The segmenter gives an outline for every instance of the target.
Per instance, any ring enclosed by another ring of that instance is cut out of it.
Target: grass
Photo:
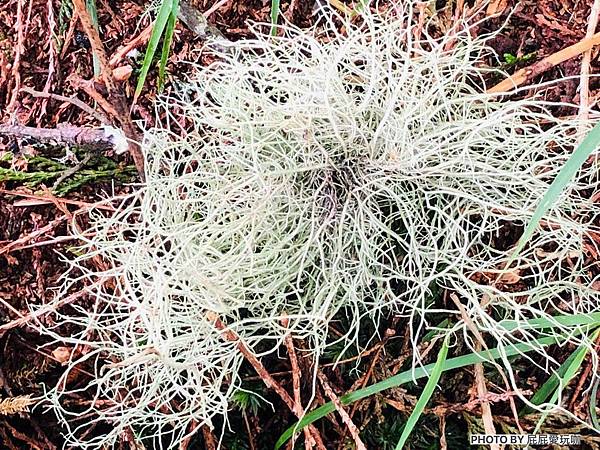
[[[270,14],[272,27],[271,25],[271,35],[276,35],[277,31],[277,26],[279,18],[280,10],[280,0],[271,0],[271,9]]]
[[[588,134],[572,154],[558,173],[550,185],[534,212],[516,246],[511,257],[507,263],[507,268],[522,250],[535,232],[541,221],[551,208],[559,201],[561,194],[568,185],[573,182],[577,173],[591,154],[600,147],[600,121],[594,127]]]
[[[406,423],[399,441],[396,447],[396,450],[402,450],[406,443],[419,418],[423,412],[432,395],[443,372],[447,357],[448,351],[448,341],[449,335],[447,335],[438,354],[437,360],[433,367],[423,391],[418,400]]]
[[[520,355],[537,350],[536,345],[528,344],[518,344],[506,349],[496,348],[480,352],[475,352],[462,356],[446,359],[447,343],[445,339],[442,348],[438,354],[438,360],[433,364],[411,369],[362,389],[343,395],[340,399],[341,405],[348,405],[386,390],[426,377],[437,378],[435,384],[428,382],[422,393],[416,406],[411,417],[420,415],[442,373],[459,368],[470,366],[478,363],[492,361],[513,356]],[[285,431],[274,446],[276,450],[280,448],[296,433],[306,426],[309,425],[335,411],[335,404],[329,402],[308,413],[297,423]],[[594,330],[600,327],[600,313],[592,315],[567,315],[554,317],[542,323],[538,320],[528,324],[535,328],[540,326],[551,328],[553,323],[576,322],[589,330]],[[581,353],[568,364],[564,380],[570,379],[582,360]],[[535,344],[543,346],[547,346],[559,343],[556,336],[549,336],[536,339]],[[516,330],[508,325],[507,331]],[[538,396],[539,400],[545,394],[541,394]],[[400,443],[406,442],[401,439]],[[543,390],[548,391],[548,387]]]
[[[136,102],[144,86],[146,79],[155,57],[156,52],[162,37],[163,41],[159,66],[159,90],[161,90],[164,82],[166,66],[178,13],[179,0],[162,0],[157,15],[141,67],[134,95],[133,104]]]

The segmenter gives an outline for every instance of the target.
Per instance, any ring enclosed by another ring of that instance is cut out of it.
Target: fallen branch
[[[66,102],[78,107],[80,109],[92,116],[104,124],[108,124],[109,122],[107,117],[103,114],[95,110],[86,104],[82,101],[75,97],[68,97],[57,94],[37,91],[31,88],[27,87],[23,87],[20,91],[32,95],[33,97],[40,98],[53,99],[59,101]]]
[[[8,330],[22,326],[49,313],[54,312],[59,308],[65,305],[73,302],[87,294],[88,290],[82,290],[64,298],[55,300],[47,304],[33,312],[21,318],[12,321],[0,326],[0,337],[2,337]]]
[[[108,126],[101,128],[85,128],[73,126],[66,126],[58,128],[40,128],[15,125],[0,125],[0,136],[8,136],[18,138],[31,138],[37,141],[43,142],[60,143],[72,146],[79,146],[99,151],[104,150],[115,149],[119,154],[127,151],[128,147],[127,141],[122,132],[118,129]]]
[[[491,94],[508,92],[557,65],[582,53],[587,51],[596,45],[600,44],[600,33],[596,33],[592,37],[584,39],[577,43],[557,52],[526,68],[521,69],[511,76],[491,88],[486,91]]]
[[[302,376],[294,346],[293,339],[291,335],[288,333],[284,339],[284,343],[288,352],[289,357],[292,370],[293,389],[294,397],[295,409],[294,413],[298,416],[304,416],[304,409],[302,405],[300,390],[300,380]],[[305,437],[305,450],[311,450],[313,447],[314,441],[307,427],[303,429]],[[286,328],[289,323],[289,319],[285,319],[283,324]]]

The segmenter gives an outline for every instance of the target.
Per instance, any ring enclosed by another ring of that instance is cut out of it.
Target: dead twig
[[[204,438],[206,449],[207,450],[216,450],[217,446],[216,445],[216,441],[210,429],[207,425],[203,425],[201,428],[202,433]]]
[[[590,67],[592,52],[591,48],[584,52],[582,57],[580,77],[580,105],[579,114],[580,118],[587,120],[589,117],[589,111],[590,107],[589,100],[589,89]],[[586,38],[591,38],[596,30],[600,14],[600,0],[595,0],[590,13],[586,35]]]
[[[530,80],[555,66],[584,52],[589,50],[594,46],[600,44],[600,33],[597,33],[592,36],[584,39],[577,43],[557,52],[526,68],[521,69],[511,76],[491,88],[486,91],[490,94],[506,93]]]
[[[108,132],[104,129],[85,128],[73,126],[65,126],[58,128],[40,128],[15,125],[0,125],[0,136],[8,136],[18,138],[31,138],[41,142],[57,142],[73,146],[85,147],[96,150],[106,150],[115,148],[118,151],[122,151],[122,142],[115,138],[116,129],[113,129],[115,133]]]
[[[42,195],[31,194],[14,190],[0,189],[1,194],[17,196],[34,200],[37,203],[14,203],[13,206],[21,207],[34,206],[54,203],[54,199],[50,197]],[[60,202],[67,204],[75,205],[82,208],[93,209],[100,209],[113,212],[116,211],[114,207],[106,205],[107,201],[103,200],[96,203],[92,203],[62,198]],[[120,196],[110,200],[116,200],[121,199],[124,197]]]
[[[304,415],[304,411],[301,400],[300,387],[301,371],[298,362],[292,338],[290,334],[287,334],[284,339],[284,343],[288,353],[292,370],[292,376],[294,399],[294,406],[295,410],[294,413],[298,416]],[[309,450],[313,448],[314,441],[307,427],[303,429],[305,437],[305,449]],[[289,320],[285,319],[283,324],[286,328],[289,324]]]
[[[192,420],[190,423],[188,435],[180,442],[179,446],[179,450],[187,450],[188,447],[192,439],[196,434],[198,426],[198,422],[196,420]]]
[[[86,104],[82,101],[75,97],[68,97],[57,94],[46,92],[40,92],[28,87],[23,87],[20,91],[32,95],[33,97],[46,98],[69,103],[77,107],[88,114],[92,116],[104,124],[108,124],[109,122],[108,118],[103,114],[101,112],[97,111]]]
[[[2,337],[8,330],[22,326],[49,313],[56,311],[59,308],[67,304],[74,302],[88,293],[86,290],[82,290],[63,298],[57,299],[32,312],[21,318],[12,321],[0,326],[0,337]]]
[[[131,51],[145,44],[149,41],[154,26],[154,22],[149,25],[137,36],[126,44],[119,48],[112,56],[109,61],[109,66],[112,68],[116,67]]]
[[[204,17],[208,18],[211,15],[223,6],[231,1],[232,0],[221,0],[216,3],[213,6],[203,13]]]
[[[53,0],[47,0],[47,15],[49,32],[48,33],[48,73],[43,92],[47,94],[51,91],[54,74],[56,70],[55,64],[57,55],[55,36],[56,22],[54,13]],[[41,110],[38,117],[37,126],[41,125],[41,119],[45,116],[48,100],[47,98],[42,101]]]
[[[24,42],[23,9],[23,4],[25,0],[17,0],[17,11],[15,25],[15,30],[17,34],[17,43],[14,50],[15,50],[12,66],[12,77],[14,81],[14,85],[11,98],[9,103],[6,110],[10,111],[13,109],[17,99],[20,88],[21,81],[20,70],[20,65],[22,53],[24,52]]]
[[[92,156],[92,153],[87,153],[84,158],[80,161],[74,166],[67,169],[57,178],[52,187],[52,191],[53,190],[57,189],[60,184],[66,179],[73,175],[83,168],[90,160]]]
[[[32,232],[27,235],[13,241],[7,245],[0,248],[0,255],[6,254],[16,250],[20,248],[20,246],[48,232],[66,220],[68,218],[64,215],[48,223],[47,225]]]
[[[317,376],[326,394],[330,399],[334,405],[342,420],[348,429],[355,443],[357,450],[366,450],[366,448],[360,437],[358,429],[348,414],[344,409],[339,399],[329,384],[324,374],[317,368]]]
[[[128,109],[126,105],[124,96],[115,82],[111,66],[109,65],[108,60],[97,29],[94,27],[88,11],[83,0],[73,0],[73,4],[78,15],[81,23],[89,39],[93,51],[98,58],[100,65],[102,78],[108,92],[109,102],[114,108],[114,118],[119,122],[125,134],[130,140],[129,149],[140,177],[144,180],[144,158],[138,143],[140,140],[138,133],[131,119]]]

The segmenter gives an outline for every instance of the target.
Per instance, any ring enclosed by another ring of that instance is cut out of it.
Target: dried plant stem
[[[57,94],[46,92],[40,92],[28,87],[22,87],[21,91],[36,97],[52,99],[72,104],[104,124],[108,124],[109,123],[108,119],[105,115],[89,106],[82,101],[75,97],[68,97]]]
[[[8,136],[20,138],[31,138],[41,142],[57,142],[73,146],[82,146],[99,150],[103,150],[112,149],[116,143],[113,136],[109,134],[103,129],[85,128],[73,126],[65,126],[58,128],[42,128],[13,125],[0,125],[0,136]]]
[[[294,413],[299,417],[304,416],[304,410],[302,403],[300,388],[301,372],[298,362],[293,340],[291,335],[288,333],[284,339],[284,344],[288,352],[289,357],[292,370],[292,376],[294,399]],[[305,437],[305,446],[306,450],[312,449],[314,442],[309,430],[305,427],[303,430]],[[287,318],[284,322],[284,326],[287,326],[289,321]]]
[[[581,65],[580,86],[580,107],[579,112],[580,118],[587,120],[589,117],[589,111],[590,107],[589,102],[589,89],[590,67],[592,52],[591,48],[586,51],[583,54]],[[591,38],[596,30],[600,14],[600,0],[595,0],[589,16],[586,38]]]
[[[12,77],[14,81],[14,85],[11,98],[7,106],[7,111],[12,111],[16,102],[21,85],[20,65],[21,61],[21,57],[24,51],[24,42],[25,38],[24,34],[23,17],[23,9],[25,0],[17,0],[17,12],[15,24],[15,28],[17,35],[17,43],[14,49],[15,51],[12,66]]]
[[[526,68],[520,69],[513,75],[487,90],[488,94],[494,94],[508,92],[517,87],[531,80],[535,77],[555,66],[584,52],[589,50],[594,46],[600,44],[600,33],[597,33],[592,36],[584,39],[577,43],[557,52]]]
[[[144,180],[144,159],[138,142],[141,140],[138,132],[130,117],[128,109],[126,105],[124,96],[115,82],[112,69],[109,63],[97,29],[94,26],[90,17],[89,13],[83,0],[73,0],[73,3],[79,17],[82,25],[90,41],[94,54],[97,55],[100,65],[102,77],[107,89],[109,96],[109,100],[116,112],[115,117],[120,123],[128,139],[130,139],[129,145],[129,149],[138,172],[139,176]]]
[[[348,414],[343,407],[338,397],[330,386],[326,377],[318,368],[317,371],[317,376],[325,392],[325,393],[334,404],[338,413],[341,416],[342,420],[348,429],[355,443],[357,450],[366,450],[366,448],[360,437],[358,429]]]

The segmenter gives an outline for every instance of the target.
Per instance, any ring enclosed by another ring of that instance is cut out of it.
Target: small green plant
[[[260,396],[250,391],[241,389],[236,391],[233,395],[232,399],[232,403],[237,406],[240,410],[249,412],[256,416],[263,405],[263,401]]]
[[[516,56],[510,53],[504,53],[503,55],[504,61],[507,66],[512,66],[521,63],[529,62],[531,60],[535,58],[536,54],[537,53],[533,52],[520,56]]]
[[[448,334],[442,343],[442,347],[439,352],[437,360],[432,369],[427,382],[412,412],[407,421],[395,450],[402,450],[404,447],[411,433],[435,389],[444,369],[448,352]]]

